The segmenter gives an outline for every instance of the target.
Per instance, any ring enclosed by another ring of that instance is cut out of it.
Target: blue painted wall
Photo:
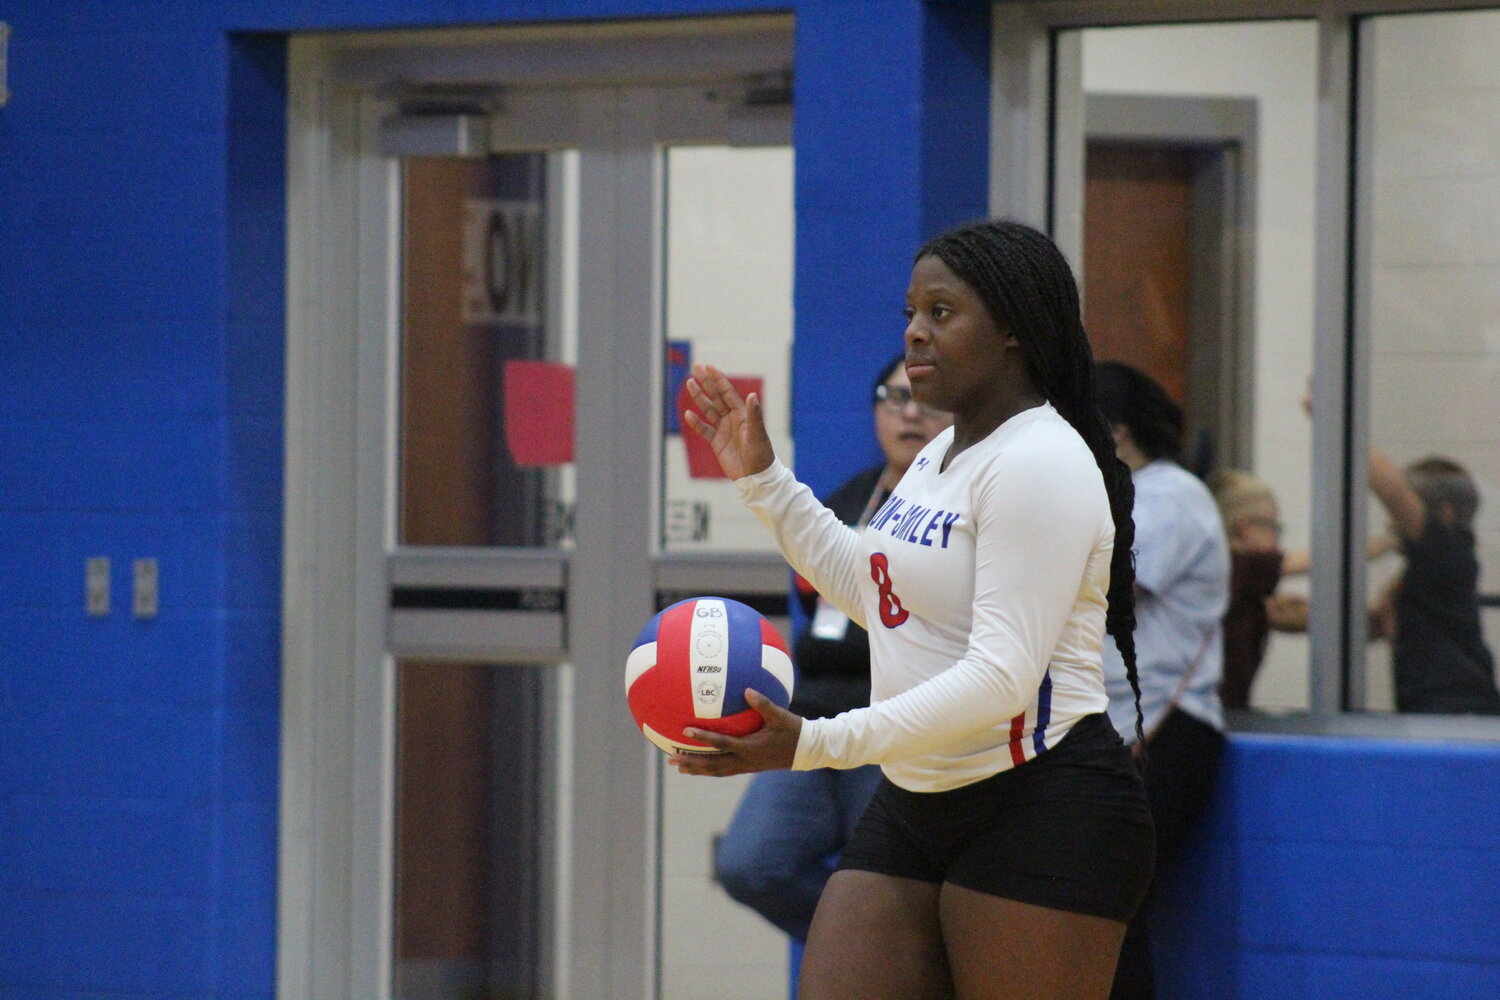
[[[944,226],[981,214],[986,199],[988,20],[985,4],[873,0],[10,0],[0,14],[11,25],[9,105],[0,109],[0,1000],[95,997],[270,998],[274,987],[284,353],[285,39],[287,31],[794,9],[797,17],[797,337],[794,359],[796,433],[801,441],[867,440],[867,380],[844,377],[899,344],[901,300],[914,247]],[[1176,945],[1184,977],[1208,976],[1212,989],[1183,988],[1179,997],[1500,996],[1500,913],[1496,912],[1495,753],[1489,749],[1237,738],[1222,800],[1195,872],[1174,890],[1180,925],[1204,929]],[[152,621],[130,615],[130,561],[146,556],[160,560],[162,608]],[[829,488],[873,455],[803,447],[800,468],[816,488]],[[111,558],[113,612],[104,619],[84,615],[84,561]]]
[[[879,458],[869,437],[869,387],[880,364],[902,348],[904,296],[915,249],[946,227],[984,215],[988,200],[989,12],[984,4],[925,5],[899,0],[831,0],[798,6],[796,28],[796,244],[793,432],[799,443],[798,474],[822,495]],[[861,442],[859,449],[817,449],[824,441]]]
[[[1177,871],[1165,873],[1158,970],[1163,1000],[1372,1000],[1500,997],[1500,825],[1494,821],[1500,801],[1500,745],[1237,734],[1231,740],[1217,800],[1194,849]]]
[[[0,996],[268,996],[274,972],[284,318],[284,45],[275,39],[234,39],[183,4],[124,9],[119,4],[36,3],[2,12],[11,25],[11,102],[0,115],[0,623]],[[131,615],[131,562],[158,559],[162,606],[154,619]],[[84,615],[84,560],[93,555],[111,559],[111,614],[101,619]]]

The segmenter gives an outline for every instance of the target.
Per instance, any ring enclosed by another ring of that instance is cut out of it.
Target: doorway
[[[1249,207],[1253,198],[1255,115],[1254,101],[1114,96],[1089,96],[1084,150],[1083,233],[1084,316],[1097,359],[1124,361],[1152,376],[1184,410],[1183,464],[1201,476],[1219,466],[1252,466],[1253,328],[1249,307],[1252,252]]]
[[[281,997],[662,997],[671,942],[672,885],[662,851],[671,795],[658,754],[633,727],[622,696],[624,654],[651,613],[678,593],[725,592],[784,614],[788,572],[763,539],[743,532],[731,483],[695,473],[672,422],[681,357],[701,356],[763,383],[772,431],[789,450],[791,21],[780,16],[587,27],[302,38],[293,45],[292,208],[283,821],[278,987]],[[773,246],[730,238],[735,204],[748,199]],[[692,303],[734,293],[735,321],[699,323]]]

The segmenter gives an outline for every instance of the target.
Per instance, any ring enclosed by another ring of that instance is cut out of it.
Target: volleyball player
[[[829,719],[805,720],[752,695],[767,724],[744,739],[692,731],[691,735],[725,752],[671,757],[682,773],[721,775],[774,769],[882,765],[883,779],[818,903],[798,984],[802,1000],[1085,999],[1107,996],[1123,934],[1151,879],[1155,837],[1140,777],[1108,715],[1100,651],[1105,629],[1117,640],[1133,680],[1132,482],[1095,403],[1093,365],[1072,273],[1054,243],[1029,226],[987,221],[951,230],[920,248],[906,294],[906,367],[915,399],[953,414],[955,423],[924,448],[883,506],[860,532],[842,524],[774,457],[756,395],[743,399],[716,368],[695,364],[687,425],[710,442],[723,468],[797,570],[871,635],[872,704]]]

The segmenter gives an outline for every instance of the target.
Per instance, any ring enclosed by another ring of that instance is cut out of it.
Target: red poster
[[[505,362],[503,382],[505,439],[510,453],[517,467],[538,467],[570,464],[574,458],[574,396],[575,374],[572,366],[548,361],[513,360]]]

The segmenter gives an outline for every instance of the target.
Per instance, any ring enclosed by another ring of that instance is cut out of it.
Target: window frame
[[[1359,36],[1362,21],[1377,16],[1500,9],[1500,2],[1419,0],[1014,0],[992,5],[990,213],[1023,219],[1052,233],[1066,253],[1081,247],[1081,223],[1058,211],[1057,189],[1081,181],[1085,111],[1078,49],[1063,33],[1085,28],[1279,20],[1315,20],[1318,39],[1318,106],[1316,112],[1314,334],[1311,398],[1319,419],[1312,423],[1312,488],[1308,711],[1293,714],[1233,713],[1232,728],[1240,730],[1500,741],[1500,722],[1486,718],[1365,713],[1366,552],[1371,332],[1367,308],[1369,277],[1356,271],[1371,209],[1358,190]],[[1061,146],[1077,137],[1079,150]]]

